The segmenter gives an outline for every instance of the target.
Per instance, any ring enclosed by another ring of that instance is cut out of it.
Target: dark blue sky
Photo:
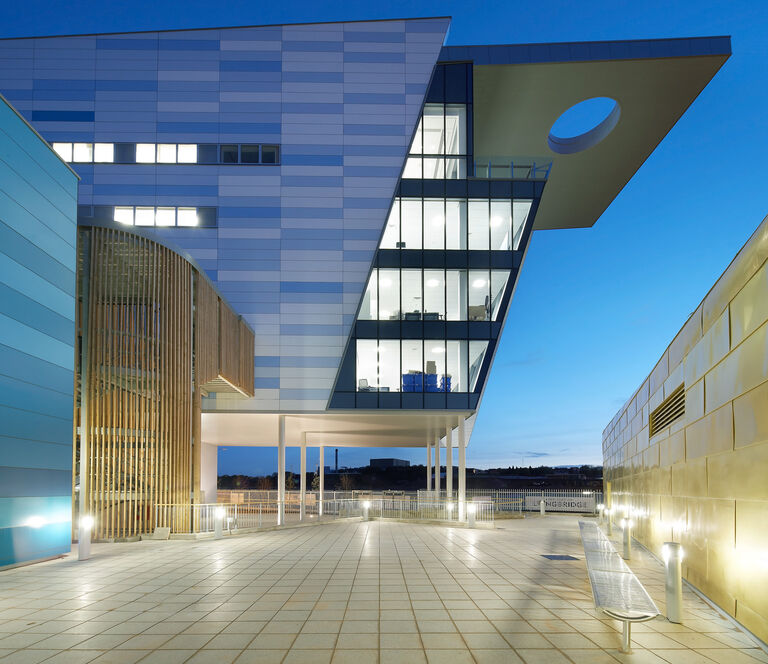
[[[732,35],[733,56],[592,229],[534,233],[468,452],[468,464],[476,465],[601,463],[601,429],[645,377],[680,327],[768,211],[767,193],[768,101],[768,3],[742,0],[647,1],[455,2],[258,2],[228,1],[47,2],[31,0],[0,3],[0,37],[446,15],[453,17],[448,44],[510,43]],[[271,473],[277,465],[275,450],[220,450],[220,472]],[[366,463],[371,451],[340,450],[340,464]],[[424,451],[391,450],[378,452],[378,456],[399,456],[423,463]],[[288,451],[288,468],[298,468],[297,450]],[[309,454],[309,468],[317,462],[314,451]]]

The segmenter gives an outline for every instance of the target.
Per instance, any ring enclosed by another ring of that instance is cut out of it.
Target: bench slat
[[[658,615],[659,611],[652,599],[635,575],[618,554],[610,541],[595,523],[579,521],[579,525],[585,552],[585,557],[595,605],[612,617],[627,621],[641,621],[648,620]]]

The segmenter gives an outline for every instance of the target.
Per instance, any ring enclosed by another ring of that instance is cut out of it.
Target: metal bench
[[[591,584],[595,607],[608,616],[623,622],[622,642],[620,652],[631,653],[631,623],[651,620],[660,614],[659,609],[635,575],[621,558],[611,543],[595,522],[579,521],[588,574]]]

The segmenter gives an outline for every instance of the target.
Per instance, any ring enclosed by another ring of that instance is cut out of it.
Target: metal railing
[[[473,500],[462,505],[453,500],[431,498],[427,499],[416,496],[383,497],[379,496],[306,502],[302,508],[301,502],[285,501],[283,505],[282,523],[280,521],[280,501],[262,501],[249,503],[183,504],[159,504],[155,506],[155,517],[156,527],[169,527],[172,533],[213,533],[219,521],[222,531],[229,532],[303,523],[313,523],[346,518],[387,519],[446,522],[464,522],[470,520],[470,524],[494,524],[494,506],[491,501]]]
[[[552,166],[552,159],[547,157],[496,156],[477,156],[471,164],[471,177],[485,179],[548,179]]]
[[[551,512],[582,513],[595,513],[597,505],[602,503],[602,491],[598,491],[574,489],[556,490],[550,489],[499,489],[495,490],[479,489],[466,489],[467,500],[483,500],[492,502],[497,513],[511,512],[540,511],[540,501],[544,499],[546,511]],[[419,496],[430,497],[438,497],[437,491],[419,491]],[[445,489],[439,492],[439,498],[447,498]]]

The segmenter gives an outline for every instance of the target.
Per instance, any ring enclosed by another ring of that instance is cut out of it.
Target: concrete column
[[[285,521],[285,428],[285,416],[279,415],[279,421],[278,444],[278,498],[277,525],[284,525]]]
[[[324,447],[320,445],[319,450],[319,492],[318,515],[322,517],[323,511],[324,489]]]
[[[453,464],[452,433],[452,428],[450,425],[446,427],[446,494],[449,501],[453,496]]]
[[[438,434],[435,443],[435,465],[434,488],[439,499],[441,487],[441,481],[440,472],[441,462],[440,458],[441,456],[440,439]]]
[[[300,461],[300,521],[303,522],[306,517],[306,433],[303,431],[301,440]]]
[[[466,458],[465,421],[464,417],[460,416],[458,423],[458,490],[459,512],[459,520],[464,521],[466,517]]]
[[[431,490],[432,480],[432,458],[431,443],[428,442],[426,446],[427,457],[426,472],[426,490],[429,491]]]

